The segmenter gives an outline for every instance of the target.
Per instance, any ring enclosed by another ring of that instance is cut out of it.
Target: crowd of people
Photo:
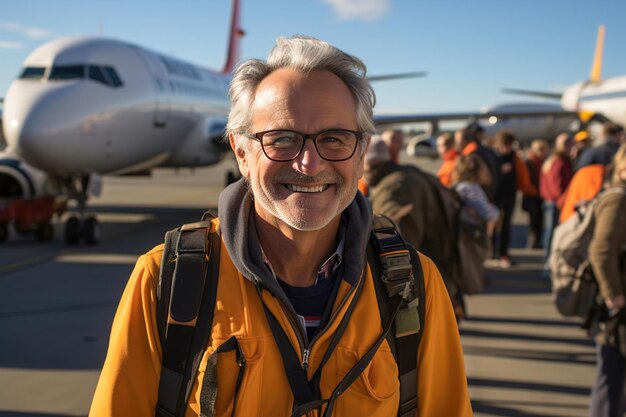
[[[626,304],[626,257],[622,249],[626,246],[626,150],[623,129],[608,122],[595,140],[587,131],[559,134],[551,149],[547,140],[534,140],[528,150],[520,149],[512,132],[504,131],[489,139],[477,122],[436,140],[443,163],[436,176],[400,162],[404,134],[392,129],[377,136],[373,119],[374,92],[367,79],[365,65],[357,58],[319,40],[304,36],[278,39],[267,60],[247,60],[238,66],[230,87],[231,106],[226,133],[243,178],[225,188],[219,198],[218,217],[178,228],[178,238],[160,245],[139,258],[122,297],[113,324],[108,352],[90,411],[91,417],[130,416],[264,415],[472,416],[472,412],[457,321],[465,316],[463,292],[472,291],[458,283],[459,266],[450,261],[456,252],[456,237],[450,236],[450,215],[462,217],[468,227],[480,225],[476,241],[502,269],[512,266],[510,251],[512,216],[520,190],[524,209],[529,213],[531,247],[549,250],[553,227],[572,213],[575,205],[609,186],[622,190],[597,204],[597,230],[590,243],[589,257],[600,286],[599,296],[611,317],[621,318]],[[592,417],[620,415],[626,371],[626,324],[618,321],[619,334],[598,332],[598,371],[592,394]],[[375,213],[386,215],[396,225],[386,226],[378,241]]]
[[[549,257],[554,228],[575,213],[577,207],[600,195],[594,214],[595,224],[588,255],[592,270],[599,287],[598,304],[602,306],[604,316],[598,326],[590,332],[597,344],[597,374],[592,388],[591,417],[622,416],[626,373],[626,228],[626,141],[623,127],[606,121],[595,135],[586,130],[561,133],[552,140],[535,139],[524,150],[510,131],[501,131],[490,138],[485,137],[482,127],[475,123],[453,133],[442,133],[435,140],[441,163],[436,175],[442,186],[455,190],[464,204],[472,208],[483,222],[491,244],[490,258],[485,263],[507,269],[515,262],[510,255],[512,217],[517,197],[521,195],[521,207],[528,215],[528,247],[544,250],[545,258]],[[383,137],[399,137],[399,131],[386,131],[377,142],[375,136],[366,158],[364,192],[368,192],[374,209],[387,214],[396,222],[407,239],[423,252],[430,255],[444,272],[449,258],[442,262],[442,248],[432,249],[446,240],[441,236],[443,213],[432,209],[432,190],[424,188],[423,175],[415,175],[416,167],[402,166],[390,157]],[[448,287],[458,320],[466,315],[462,293],[449,281]],[[621,192],[601,194],[610,188]]]

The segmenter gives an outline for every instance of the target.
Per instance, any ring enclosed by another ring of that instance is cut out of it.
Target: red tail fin
[[[231,73],[240,57],[240,41],[245,33],[240,26],[239,9],[240,0],[233,0],[233,7],[231,21],[231,26],[227,57],[222,73],[226,74]]]

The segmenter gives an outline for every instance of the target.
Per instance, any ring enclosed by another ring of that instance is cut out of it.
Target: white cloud
[[[387,13],[389,6],[389,0],[322,0],[332,6],[337,17],[342,20],[354,20],[358,19],[367,20],[375,20],[380,18]]]
[[[30,38],[36,39],[40,39],[45,38],[52,36],[53,32],[49,30],[41,28],[30,27],[26,26],[13,22],[2,21],[0,24],[0,30],[15,32],[22,34]]]
[[[23,45],[21,42],[11,41],[0,40],[0,49],[19,49],[23,47]]]

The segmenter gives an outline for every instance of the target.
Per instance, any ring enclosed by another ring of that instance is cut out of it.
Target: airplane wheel
[[[4,242],[7,240],[8,236],[8,228],[6,223],[0,223],[0,243]]]
[[[37,239],[41,242],[47,242],[52,240],[54,236],[54,231],[53,226],[49,223],[42,223],[37,226],[37,228],[35,232],[37,237]]]
[[[81,236],[81,227],[80,222],[78,218],[72,215],[67,221],[65,227],[65,239],[66,243],[71,244],[77,244]]]
[[[90,245],[97,244],[101,237],[101,231],[99,223],[95,217],[90,217],[85,220],[84,227],[83,231],[84,231],[85,242]]]

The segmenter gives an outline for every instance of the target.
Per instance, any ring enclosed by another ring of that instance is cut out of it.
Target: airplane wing
[[[367,77],[368,81],[372,82],[376,82],[390,80],[409,78],[425,77],[427,74],[427,72],[420,72],[401,73],[393,74],[380,75],[370,76]]]
[[[511,88],[505,88],[501,90],[503,93],[528,96],[544,98],[549,99],[560,100],[563,94],[559,93],[543,91],[528,90]]]
[[[455,121],[488,119],[494,117],[503,119],[549,116],[558,117],[568,117],[577,116],[578,113],[564,110],[538,110],[534,111],[497,111],[475,112],[444,113],[422,114],[388,115],[374,115],[374,121],[376,125],[381,126],[400,124],[426,122],[435,123],[441,121]]]

